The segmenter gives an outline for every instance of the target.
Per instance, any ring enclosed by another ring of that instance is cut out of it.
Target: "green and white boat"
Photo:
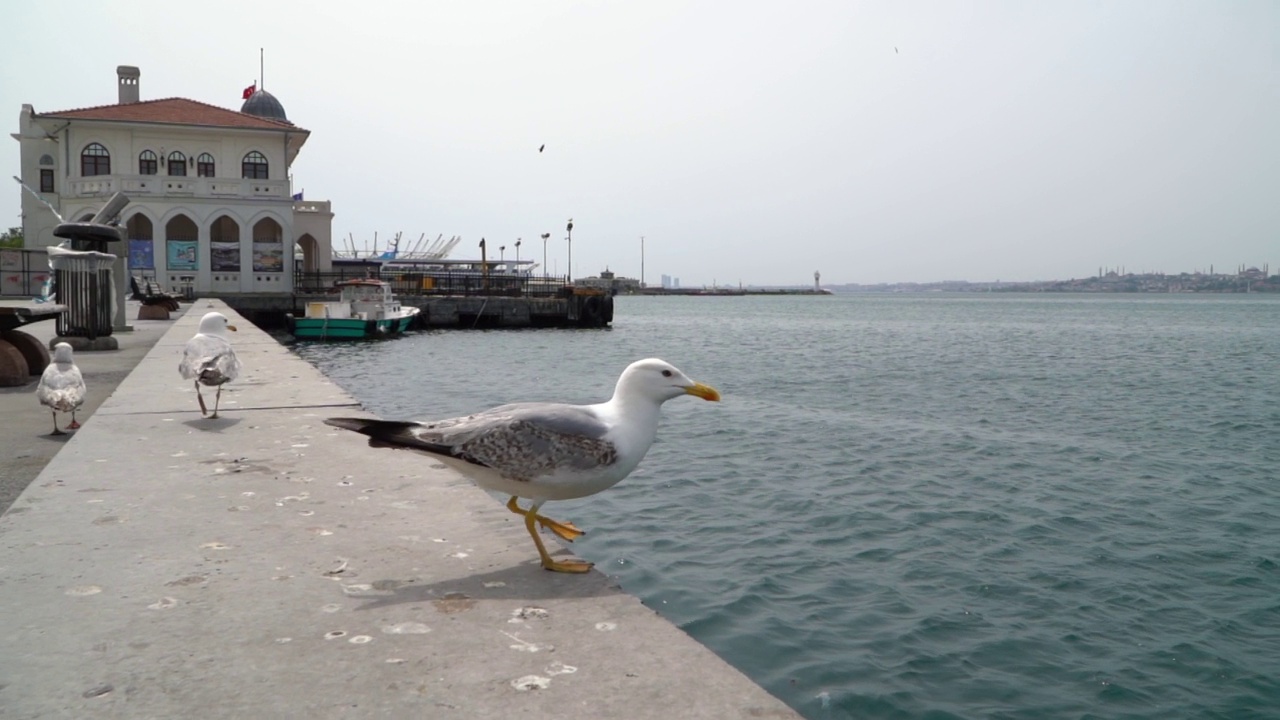
[[[388,283],[373,278],[340,281],[333,287],[339,294],[339,300],[308,302],[304,316],[287,315],[287,322],[290,333],[298,340],[350,340],[373,339],[398,335],[406,330],[420,311],[417,307],[404,307],[394,296]]]

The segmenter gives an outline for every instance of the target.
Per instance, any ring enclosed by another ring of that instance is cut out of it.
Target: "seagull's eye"
[[[667,369],[662,370],[662,375],[665,377],[672,377],[673,375],[672,371]]]

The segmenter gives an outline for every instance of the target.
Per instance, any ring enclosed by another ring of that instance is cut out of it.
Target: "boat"
[[[372,339],[395,336],[405,331],[421,311],[416,307],[404,307],[394,296],[390,286],[387,282],[372,277],[337,281],[331,291],[339,293],[339,300],[308,302],[304,316],[298,317],[292,314],[286,316],[289,332],[298,340],[313,340]]]

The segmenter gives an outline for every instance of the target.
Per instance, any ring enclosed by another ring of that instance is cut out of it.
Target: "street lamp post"
[[[518,238],[514,246],[516,250],[516,260],[518,264],[520,257],[520,247],[522,243],[522,239]]]
[[[544,233],[540,236],[543,241],[544,249],[544,260],[542,265],[544,269],[543,272],[543,276],[546,277],[547,275],[547,250],[546,250],[548,238],[552,235],[549,233]]]
[[[570,218],[567,225],[567,236],[568,262],[568,279],[571,284],[573,280],[572,259],[571,233],[573,228],[573,220]]]
[[[500,249],[500,262],[505,260],[505,245],[501,245],[499,249]]]

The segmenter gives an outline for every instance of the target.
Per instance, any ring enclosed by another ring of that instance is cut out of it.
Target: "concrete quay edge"
[[[200,300],[178,319],[0,519],[0,601],[9,627],[0,639],[0,718],[238,718],[242,717],[379,718],[796,718],[794,711],[597,572],[577,577],[542,571],[521,520],[459,475],[424,456],[368,448],[359,437],[321,424],[323,417],[361,412],[355,400],[310,365],[217,301]],[[182,347],[204,312],[217,308],[241,328],[232,340],[246,370],[223,394],[221,419],[201,418],[192,386],[175,372]]]

